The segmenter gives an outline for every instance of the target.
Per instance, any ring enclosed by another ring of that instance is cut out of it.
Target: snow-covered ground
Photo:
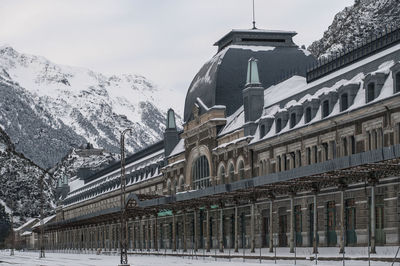
[[[25,252],[15,251],[15,256],[10,256],[9,250],[0,250],[0,265],[66,265],[70,266],[81,265],[119,265],[119,255],[96,255],[94,251],[92,254],[59,253],[47,252],[45,258],[39,259],[39,252]],[[130,265],[141,266],[153,266],[162,264],[164,266],[189,265],[228,265],[232,266],[243,265],[249,266],[260,265],[260,259],[248,259],[238,258],[232,259],[217,257],[198,257],[190,255],[183,257],[165,256],[160,250],[160,255],[147,255],[131,254],[128,258]],[[293,260],[279,260],[275,263],[274,259],[270,260],[262,260],[261,265],[295,265],[295,261]],[[335,248],[331,249],[320,249],[321,256],[333,256],[338,257],[342,256],[337,253]],[[368,261],[346,260],[345,265],[354,266],[363,266],[368,265]],[[323,265],[336,266],[343,265],[343,261],[322,261],[318,260],[318,265]],[[381,251],[383,257],[395,256],[392,253],[393,248],[378,250],[378,256]],[[355,257],[359,257],[360,248],[348,248],[349,256]],[[296,265],[311,265],[315,265],[315,261],[308,260],[297,260]],[[377,266],[384,265],[389,265],[392,263],[386,262],[381,262],[371,261],[371,265]],[[309,253],[309,249],[299,249],[298,256],[304,256]],[[289,255],[285,248],[277,252],[277,256],[284,256]],[[263,255],[271,254],[263,251]],[[229,255],[227,250],[224,255]],[[209,255],[215,255],[212,251]],[[400,265],[400,263],[396,263],[393,265]],[[257,257],[257,253],[252,255]],[[201,256],[202,252],[197,253]],[[385,251],[388,253],[383,253]]]

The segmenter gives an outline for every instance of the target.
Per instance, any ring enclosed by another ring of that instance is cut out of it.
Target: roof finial
[[[251,29],[258,29],[256,28],[255,15],[255,5],[254,0],[252,1],[253,5],[253,23],[252,21],[253,25],[253,28]]]

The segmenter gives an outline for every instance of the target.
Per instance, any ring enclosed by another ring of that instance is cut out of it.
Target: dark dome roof
[[[299,48],[293,43],[292,38],[296,33],[292,32],[286,32],[255,30],[240,31],[234,30],[229,33],[216,43],[219,47],[219,52],[201,68],[194,78],[188,90],[185,102],[184,119],[185,123],[192,118],[192,109],[198,98],[209,107],[216,105],[224,105],[228,116],[237,110],[243,103],[242,91],[246,82],[247,64],[248,60],[252,57],[257,58],[260,80],[262,85],[266,88],[276,83],[289,73],[305,76],[307,67],[315,62],[315,58],[306,51]]]

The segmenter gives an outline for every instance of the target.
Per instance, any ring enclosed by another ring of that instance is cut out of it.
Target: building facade
[[[126,158],[127,195],[128,237],[129,248],[133,250],[192,249],[218,250],[248,248],[254,251],[258,247],[289,246],[292,253],[296,247],[324,247],[367,246],[370,242],[372,253],[378,245],[400,245],[400,239],[400,177],[400,29],[392,30],[359,46],[321,62],[292,42],[293,32],[254,30],[233,30],[217,42],[218,53],[200,69],[190,86],[186,97],[183,131],[178,131],[173,110],[168,111],[164,140]],[[84,178],[73,177],[59,183],[59,190],[68,191],[58,205],[55,221],[45,225],[47,247],[55,249],[98,249],[104,251],[117,250],[120,244],[120,161]]]

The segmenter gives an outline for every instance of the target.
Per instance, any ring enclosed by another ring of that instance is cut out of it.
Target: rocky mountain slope
[[[137,75],[105,75],[87,69],[60,65],[51,62],[43,57],[19,53],[10,46],[0,47],[0,124],[15,144],[16,149],[42,167],[47,168],[52,167],[64,157],[70,150],[88,142],[114,153],[119,153],[119,135],[122,130],[129,127],[134,129],[134,133],[126,139],[127,151],[132,152],[161,139],[165,124],[165,116],[169,103],[165,99],[177,96],[169,91],[162,91],[144,77]]]
[[[39,167],[30,160],[26,158],[21,154],[16,152],[13,144],[8,136],[0,127],[0,204],[5,206],[7,210],[13,209],[15,220],[17,222],[24,222],[27,218],[40,216],[40,185],[39,181],[41,176],[44,176],[45,204],[45,215],[49,214],[54,210],[53,189],[54,181],[46,171]]]
[[[314,54],[317,58],[327,57],[340,51],[354,47],[361,43],[367,38],[369,38],[374,35],[378,35],[385,31],[385,26],[388,30],[392,27],[400,27],[400,5],[399,0],[356,0],[353,6],[347,7],[335,16],[333,22],[320,40],[316,41],[309,46],[308,50]]]
[[[101,149],[95,149],[89,144],[79,148],[74,148],[54,167],[49,171],[53,173],[54,180],[58,180],[66,177],[69,179],[77,174],[79,169],[85,168],[86,169],[90,169],[93,171],[98,170],[120,159],[120,155],[111,153]]]

